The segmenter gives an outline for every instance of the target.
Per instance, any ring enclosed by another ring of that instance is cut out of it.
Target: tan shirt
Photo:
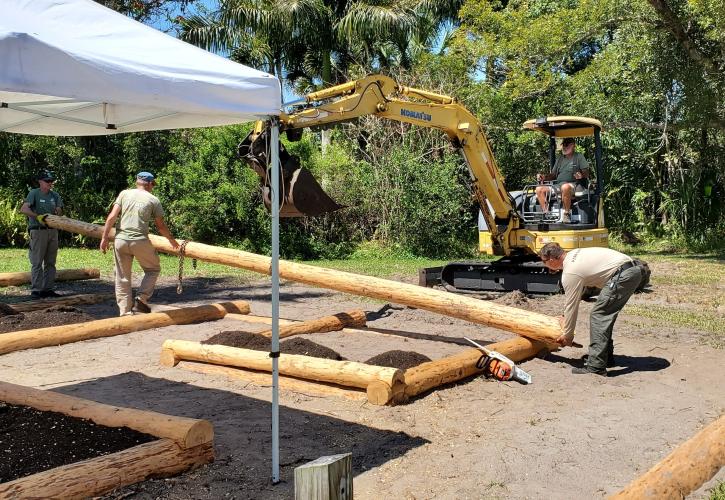
[[[622,253],[606,248],[584,248],[568,251],[563,263],[562,285],[564,289],[566,302],[564,314],[565,319],[564,334],[573,335],[575,328],[582,292],[585,287],[603,288],[619,267],[625,263],[632,261],[630,257]]]
[[[150,221],[159,217],[163,217],[164,213],[160,202],[157,197],[146,191],[141,189],[129,189],[121,192],[113,204],[121,206],[121,210],[115,238],[130,241],[146,239],[148,237]]]

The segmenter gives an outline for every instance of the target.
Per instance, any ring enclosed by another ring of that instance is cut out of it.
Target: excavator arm
[[[295,130],[338,124],[371,115],[404,123],[439,129],[445,133],[454,146],[461,149],[468,165],[475,194],[489,229],[496,253],[500,255],[511,254],[510,236],[512,231],[520,227],[519,216],[511,201],[487,139],[478,119],[451,97],[397,84],[393,79],[380,75],[373,75],[362,79],[346,83],[309,94],[305,97],[306,105],[293,113],[280,115],[280,128],[293,138]],[[306,198],[308,209],[288,210],[290,215],[317,215],[322,204],[333,210],[340,207],[326,196],[313,179],[314,187],[305,176],[305,189],[296,189],[290,176],[301,170],[298,163],[288,159],[289,155],[281,150],[282,176],[288,198],[287,203],[299,204],[298,199]],[[254,146],[266,139],[266,128],[259,123],[241,145],[240,152],[265,182],[263,148]]]

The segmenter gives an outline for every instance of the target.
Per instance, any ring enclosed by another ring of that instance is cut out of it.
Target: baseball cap
[[[155,180],[155,176],[152,173],[144,171],[143,172],[139,172],[136,177],[140,180],[147,182],[151,182]]]
[[[52,182],[56,180],[55,176],[54,175],[51,171],[47,170],[44,170],[40,172],[38,176],[38,180],[40,180],[48,182]]]

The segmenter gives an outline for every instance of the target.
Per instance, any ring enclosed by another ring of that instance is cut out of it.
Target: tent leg
[[[272,250],[271,263],[272,285],[272,342],[271,346],[272,368],[272,484],[280,483],[279,456],[279,368],[278,364],[279,348],[279,209],[280,205],[279,200],[280,193],[279,188],[279,121],[273,117],[272,122],[270,146],[272,167]]]

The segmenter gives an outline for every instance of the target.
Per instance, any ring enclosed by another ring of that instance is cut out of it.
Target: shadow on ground
[[[352,452],[354,476],[381,465],[427,443],[425,439],[398,432],[377,429],[327,416],[280,406],[280,444],[281,484],[271,485],[271,406],[268,402],[221,390],[202,388],[189,384],[150,377],[136,372],[127,373],[54,389],[59,392],[108,404],[155,411],[178,416],[207,419],[213,423],[215,431],[215,462],[196,471],[166,480],[152,480],[114,492],[109,498],[172,498],[176,499],[233,498],[278,499],[294,497],[294,468],[321,456]]]
[[[609,377],[614,377],[636,372],[660,371],[669,367],[671,363],[666,359],[653,356],[643,356],[639,357],[614,354],[615,362],[616,366],[607,370]],[[575,367],[582,367],[584,363],[583,359],[575,358],[575,359],[563,357],[553,353],[550,353],[544,358],[548,361],[565,363]]]

